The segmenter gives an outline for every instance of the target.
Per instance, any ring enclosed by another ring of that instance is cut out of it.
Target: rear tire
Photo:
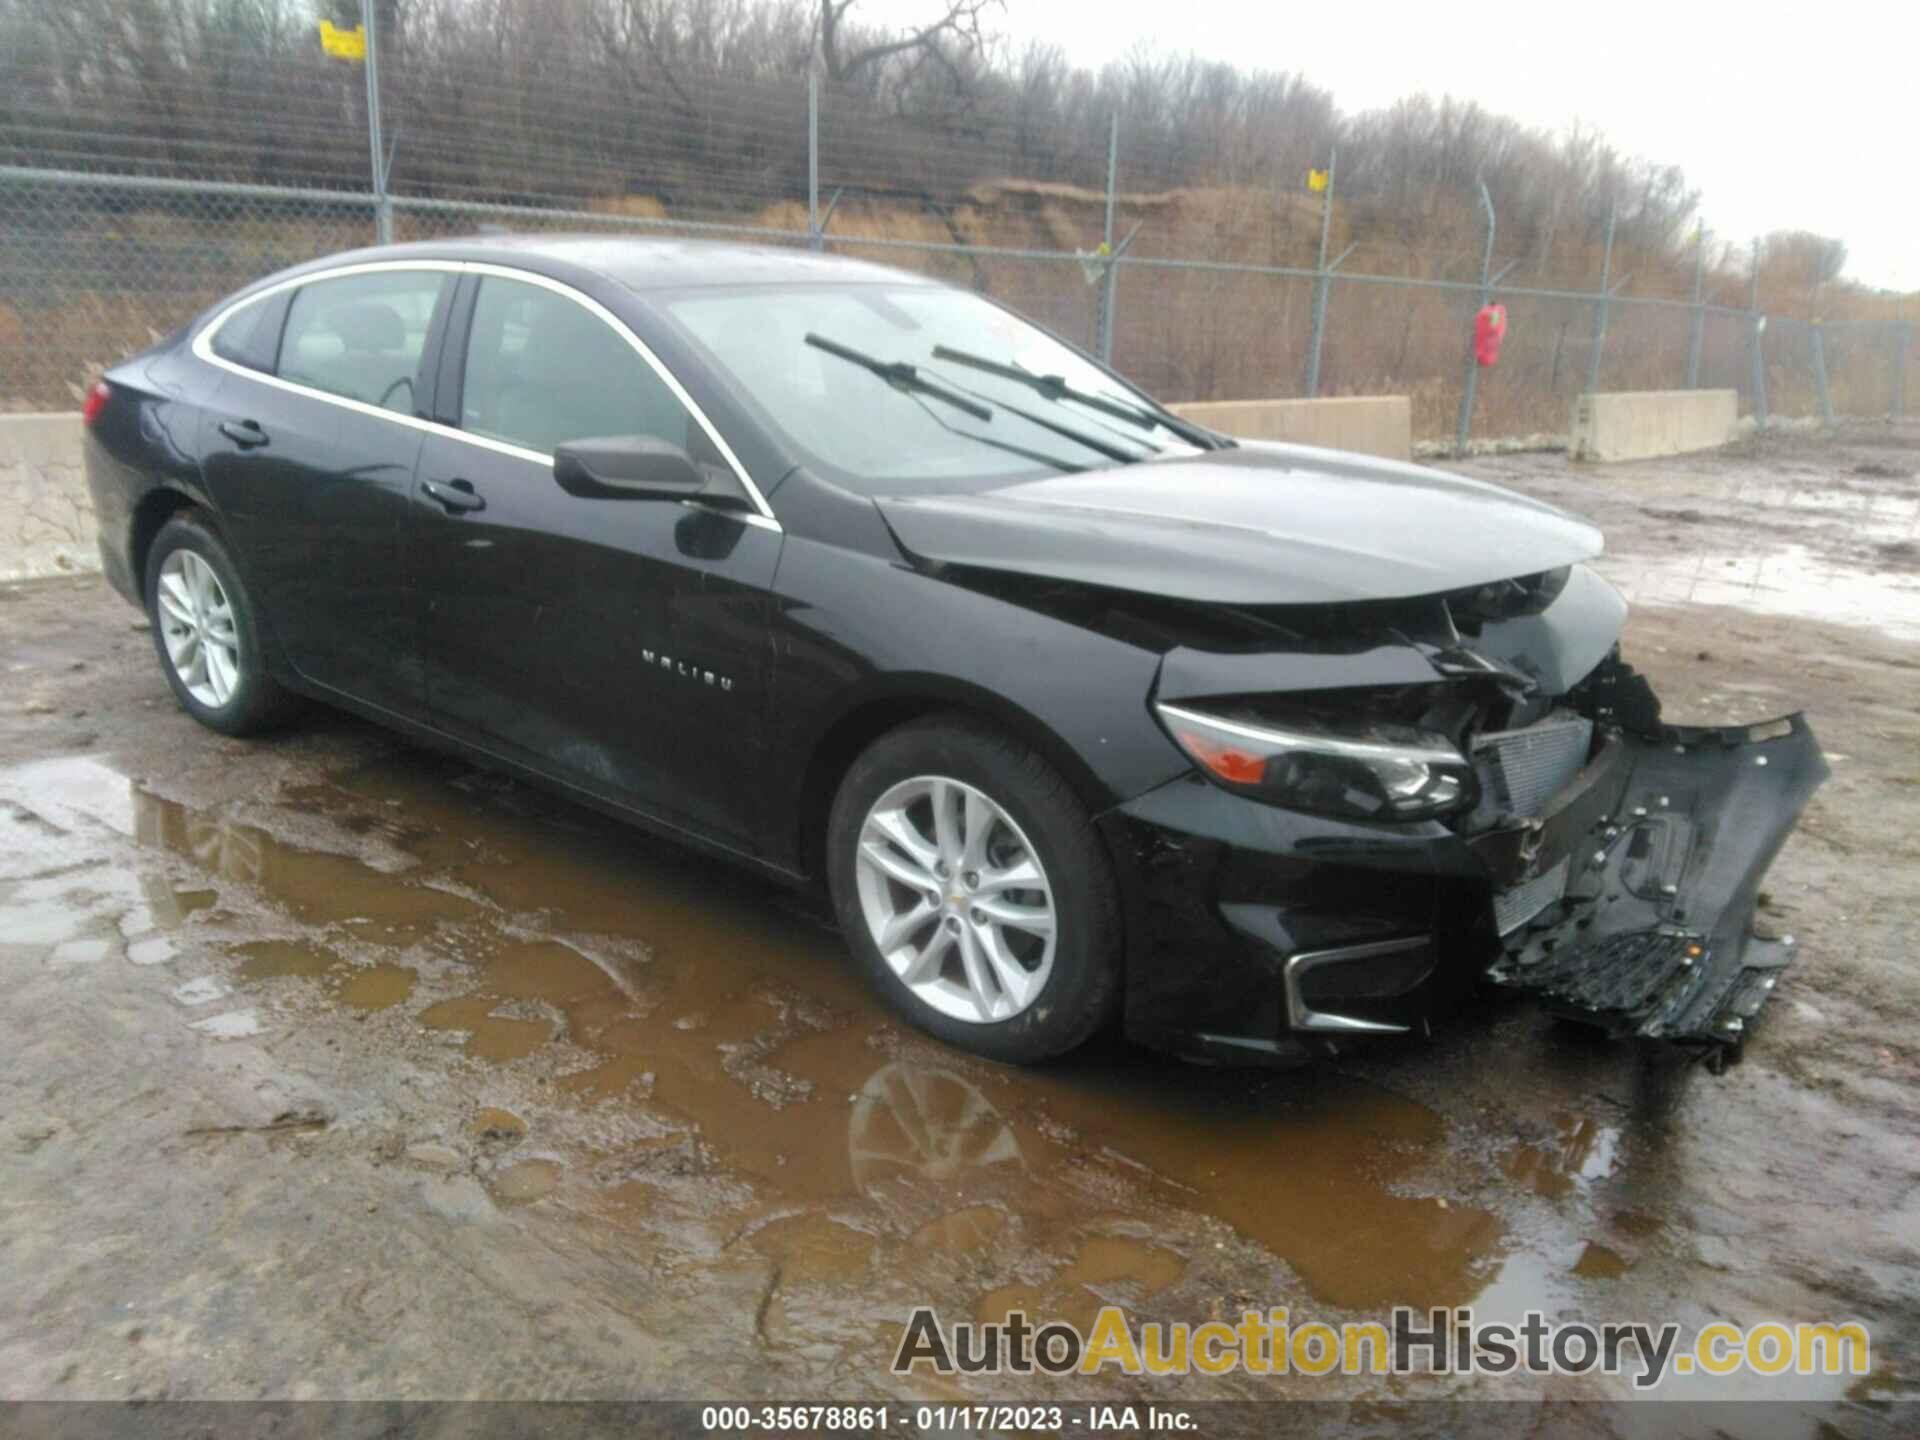
[[[208,728],[232,736],[253,735],[282,724],[298,707],[298,701],[267,674],[255,607],[223,543],[210,527],[190,512],[170,518],[158,532],[148,552],[144,582],[146,605],[161,669],[183,710]]]
[[[1081,1044],[1111,1019],[1119,1003],[1122,945],[1121,909],[1111,863],[1084,807],[1061,776],[1037,753],[995,729],[964,716],[938,716],[910,723],[878,739],[854,762],[838,789],[828,824],[826,867],[837,917],[855,959],[887,1001],[915,1025],[957,1047],[998,1060],[1029,1064],[1062,1054]]]

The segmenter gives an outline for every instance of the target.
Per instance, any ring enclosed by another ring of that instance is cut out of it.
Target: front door
[[[657,499],[588,499],[570,495],[553,479],[551,451],[569,439],[648,434],[684,447],[698,460],[720,462],[699,424],[625,335],[562,288],[483,274],[449,340],[467,344],[456,413],[462,437],[430,435],[418,460],[413,550],[423,608],[420,623],[433,721],[453,734],[599,794],[748,850],[760,849],[753,837],[769,695],[769,591],[779,551],[778,530],[700,504]]]
[[[442,271],[409,267],[318,279],[293,291],[280,338],[246,364],[229,362],[204,429],[203,474],[260,596],[262,610],[289,663],[309,682],[399,715],[422,718],[425,707],[405,553],[413,477],[424,430],[397,417],[414,417],[428,363],[438,301],[453,279]]]

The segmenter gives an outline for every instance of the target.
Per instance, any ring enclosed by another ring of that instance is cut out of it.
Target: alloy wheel
[[[857,891],[869,933],[888,967],[914,995],[942,1014],[981,1024],[1005,1021],[1027,1009],[1041,993],[1052,970],[1057,942],[1057,916],[1050,882],[1037,852],[1005,809],[979,789],[945,776],[919,776],[893,785],[874,802],[861,826],[856,859]]]
[[[172,551],[163,560],[157,586],[158,620],[165,649],[176,676],[195,701],[211,709],[221,709],[232,699],[240,684],[240,656],[237,628],[231,602],[212,567],[198,554],[185,548]]]

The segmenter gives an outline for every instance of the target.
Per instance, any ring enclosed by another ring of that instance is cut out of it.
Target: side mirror
[[[683,448],[653,436],[618,436],[576,440],[556,447],[553,458],[554,479],[567,493],[583,498],[610,499],[678,499],[699,495],[725,504],[746,501],[735,477],[699,467]]]

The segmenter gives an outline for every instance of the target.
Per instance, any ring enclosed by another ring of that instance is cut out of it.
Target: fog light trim
[[[1429,945],[1432,937],[1422,935],[1298,953],[1288,957],[1283,968],[1284,986],[1292,1029],[1296,1030],[1349,1033],[1407,1033],[1408,1026],[1375,1021],[1313,1009],[1306,1003],[1301,990],[1301,977],[1319,966],[1365,960],[1404,952]]]

